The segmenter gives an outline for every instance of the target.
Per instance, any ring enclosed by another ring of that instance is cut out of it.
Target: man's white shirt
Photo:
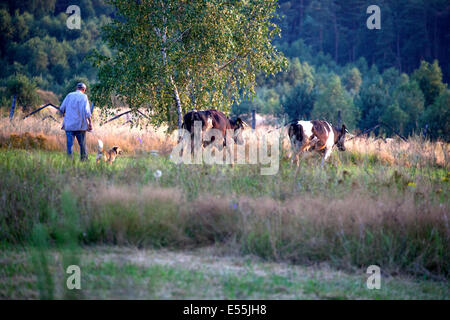
[[[60,111],[64,114],[63,129],[67,131],[84,131],[88,130],[88,126],[87,119],[91,117],[91,113],[88,99],[87,95],[78,90],[77,91],[69,93],[65,98],[63,102],[60,107]]]

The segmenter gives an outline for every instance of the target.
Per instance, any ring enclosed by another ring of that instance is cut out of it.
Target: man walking
[[[67,143],[67,153],[71,158],[73,155],[73,148],[74,138],[76,138],[80,147],[81,156],[81,160],[84,161],[88,159],[88,153],[86,145],[86,131],[92,131],[91,113],[88,98],[85,93],[86,89],[86,85],[83,83],[78,83],[77,86],[76,91],[69,93],[64,100],[60,107],[60,111],[64,116],[63,124],[61,129],[66,131]]]

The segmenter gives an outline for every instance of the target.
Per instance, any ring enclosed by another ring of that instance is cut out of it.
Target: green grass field
[[[450,174],[446,168],[434,165],[409,167],[388,164],[375,156],[351,152],[333,154],[331,161],[321,168],[317,157],[306,159],[297,171],[283,160],[278,175],[262,176],[257,165],[214,166],[200,165],[175,165],[167,157],[144,154],[120,157],[112,166],[94,163],[93,155],[88,163],[68,160],[64,153],[3,149],[0,153],[1,198],[0,233],[0,298],[203,298],[372,299],[449,298],[450,248],[449,209]],[[80,293],[67,292],[62,284],[64,265],[78,264],[82,267],[85,286]],[[384,281],[381,290],[367,290],[365,269],[370,265],[380,265]],[[157,169],[163,173],[159,178],[154,175]]]
[[[217,248],[211,247],[193,251],[174,251],[117,247],[96,246],[83,248],[78,252],[80,256],[81,278],[81,290],[73,292],[71,297],[65,287],[66,275],[61,266],[61,252],[53,250],[48,253],[50,257],[48,267],[51,276],[50,281],[43,274],[36,274],[35,266],[29,257],[33,255],[32,251],[11,250],[3,251],[0,256],[0,298],[35,299],[45,297],[57,299],[64,298],[93,299],[448,299],[449,289],[447,283],[402,276],[386,276],[382,278],[380,290],[367,290],[366,285],[367,274],[356,272],[349,273],[335,270],[326,264],[306,267],[282,263],[266,262],[253,256],[242,257],[217,255]]]

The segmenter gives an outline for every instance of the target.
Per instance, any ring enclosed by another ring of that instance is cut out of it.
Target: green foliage
[[[275,17],[276,1],[209,1],[201,0],[185,2],[175,1],[150,1],[132,2],[121,0],[113,0],[109,2],[117,9],[117,16],[121,17],[103,28],[103,38],[115,52],[110,59],[98,53],[92,58],[98,70],[99,82],[93,90],[94,99],[102,106],[112,108],[111,94],[126,98],[127,104],[134,109],[144,107],[152,116],[152,122],[156,124],[166,122],[174,127],[179,111],[185,112],[193,108],[201,109],[212,108],[228,110],[233,102],[239,102],[242,97],[254,96],[256,76],[260,71],[271,75],[280,70],[285,64],[283,57],[272,45],[271,41],[279,32],[279,28],[270,20]]]
[[[342,64],[357,62],[359,58],[363,57],[372,64],[376,64],[382,70],[392,67],[396,68],[402,72],[412,72],[423,58],[429,61],[436,59],[440,60],[447,82],[450,72],[450,68],[448,51],[450,47],[448,42],[449,30],[447,23],[450,13],[447,9],[448,1],[444,0],[430,1],[423,0],[411,1],[384,1],[378,4],[381,8],[382,14],[382,28],[378,30],[369,30],[366,26],[366,21],[369,16],[366,12],[369,2],[361,0],[337,1],[297,0],[280,0],[280,13],[286,17],[279,21],[282,31],[282,37],[276,41],[289,57],[298,56],[316,66],[319,59],[320,51],[329,56],[331,61]],[[312,48],[312,55],[310,50],[305,50],[305,46]],[[364,75],[366,71],[358,67]]]
[[[434,104],[428,107],[423,115],[421,121],[423,126],[428,125],[429,134],[433,139],[441,138],[448,142],[450,141],[450,90],[446,89],[435,101]]]
[[[418,85],[416,81],[409,81],[401,84],[397,87],[394,93],[394,97],[397,102],[397,106],[402,110],[406,117],[404,123],[400,121],[402,121],[403,117],[400,119],[393,118],[393,120],[397,120],[401,124],[401,128],[398,129],[403,135],[407,136],[411,134],[419,128],[419,119],[422,114],[424,110],[424,96]]]
[[[127,247],[107,246],[100,246],[80,248],[80,267],[82,271],[82,287],[83,299],[190,299],[279,299],[281,294],[284,299],[374,299],[378,300],[409,299],[423,300],[432,299],[446,299],[450,291],[446,281],[431,280],[426,277],[420,278],[390,276],[388,286],[381,286],[381,290],[367,290],[365,277],[360,277],[366,268],[356,268],[361,272],[353,272],[330,266],[292,265],[263,261],[256,257],[236,254],[233,250],[233,260],[228,256],[223,256],[223,252],[230,252],[229,245],[221,245],[210,249],[206,255],[201,249],[197,252],[171,252],[155,250],[131,250]],[[38,289],[35,280],[36,271],[26,258],[28,254],[20,247],[7,247],[2,253],[0,264],[0,296],[4,298],[25,299],[36,298]],[[50,273],[58,278],[67,276],[60,267],[57,259],[52,259],[49,264]],[[56,291],[55,299],[63,298]],[[119,293],[116,288],[122,288]],[[19,278],[23,280],[18,283]]]
[[[75,91],[76,89],[77,84],[81,82],[85,84],[87,88],[85,93],[89,96],[91,92],[91,87],[89,79],[85,77],[79,76],[74,76],[74,77],[67,81],[65,87],[63,88],[62,95],[64,97],[71,92]]]
[[[383,124],[387,124],[390,127],[386,129],[390,134],[394,134],[390,128],[395,128],[398,132],[403,133],[408,122],[409,118],[407,113],[402,110],[397,103],[396,103],[387,107],[383,112],[380,118]]]
[[[100,40],[99,31],[100,26],[108,22],[108,18],[103,14],[111,14],[111,8],[104,5],[102,0],[96,1],[61,1],[27,1],[8,4],[10,10],[0,9],[0,62],[4,66],[0,71],[0,77],[6,78],[14,74],[23,74],[30,78],[39,79],[38,87],[45,90],[50,90],[58,94],[62,93],[67,85],[66,81],[77,75],[93,80],[96,78],[96,71],[89,62],[85,60],[85,56],[94,48],[98,48],[103,53],[110,54]],[[71,30],[67,28],[66,23],[67,15],[65,11],[70,4],[76,4],[82,6],[82,30]],[[87,8],[92,6],[92,2],[98,5],[98,13],[96,17],[94,11],[89,15]]]
[[[387,91],[389,91],[384,84],[383,80],[380,76],[376,76],[375,79],[367,81],[363,85],[360,94],[357,98],[355,102],[361,113],[361,117],[359,127],[363,129],[371,128],[379,123],[380,117],[385,109],[392,104],[392,100]]]
[[[34,107],[40,103],[40,99],[36,92],[37,87],[35,82],[24,75],[18,74],[19,75],[10,76],[6,81],[6,86],[7,90],[6,92],[7,96],[11,97],[16,94],[16,105],[26,107]]]
[[[433,104],[438,96],[446,89],[446,85],[442,81],[442,72],[437,60],[436,60],[431,64],[423,60],[422,59],[419,69],[415,70],[412,75],[412,79],[416,81],[419,85],[425,97],[425,105],[428,106]]]
[[[13,10],[27,11],[38,17],[41,17],[47,14],[53,14],[57,0],[36,0],[30,1],[22,0],[14,1],[8,0],[10,10],[15,11]]]
[[[120,1],[126,14],[120,14],[114,6],[102,0],[60,0],[16,1],[8,0],[0,3],[0,102],[2,107],[9,107],[12,98],[7,92],[6,79],[15,74],[25,75],[41,89],[55,92],[60,98],[72,89],[72,79],[79,77],[92,84],[97,83],[97,69],[86,58],[95,48],[98,63],[103,65],[101,87],[90,99],[96,101],[98,96],[115,106],[147,107],[155,124],[170,122],[173,126],[178,112],[211,107],[228,111],[231,105],[234,114],[249,113],[252,109],[284,118],[311,117],[312,106],[320,93],[326,90],[334,73],[342,79],[342,86],[361,116],[355,127],[362,130],[370,128],[389,118],[389,114],[407,115],[394,127],[405,135],[423,130],[425,113],[446,89],[450,73],[450,50],[448,22],[450,15],[444,0],[427,1],[382,2],[382,30],[369,30],[365,27],[367,3],[361,0],[337,1],[300,0],[296,1],[274,0],[261,3],[257,1],[199,1],[172,0],[161,6],[162,2],[150,1],[136,2]],[[82,30],[69,30],[66,25],[66,8],[74,3],[82,8]],[[429,129],[442,133],[443,122],[429,111],[427,115]],[[101,28],[111,22],[110,17],[115,17],[115,24],[110,25],[110,39],[101,40]],[[289,69],[276,73],[286,63],[277,50],[289,57]],[[166,35],[166,65],[162,53],[164,31]],[[133,10],[146,5],[147,9],[133,16]],[[160,36],[155,31],[165,22],[167,30],[159,28]],[[173,101],[177,92],[181,108]],[[322,116],[334,115],[330,107]],[[117,71],[106,67],[115,64]],[[130,56],[125,62],[123,54]],[[430,137],[439,138],[433,132]],[[147,12],[151,19],[144,18]]]
[[[337,118],[338,110],[340,110],[342,119],[346,126],[352,129],[354,129],[359,118],[358,110],[356,109],[350,96],[343,88],[339,76],[335,75],[331,75],[331,76],[323,91],[318,93],[317,99],[312,110],[312,117],[316,119],[326,119],[335,125],[337,122]]]
[[[253,101],[253,107],[259,112],[267,114],[281,114],[280,93],[279,95],[278,90],[271,88],[263,87],[258,89],[256,95],[255,101]]]
[[[406,74],[401,74],[399,70],[395,68],[391,68],[384,70],[384,71],[381,75],[383,81],[383,85],[386,87],[388,92],[390,96],[393,96],[394,94],[395,89],[401,84],[407,82],[409,78]]]
[[[50,258],[46,251],[50,246],[48,233],[45,225],[38,223],[33,226],[33,229],[31,235],[31,242],[34,247],[31,252],[31,259],[35,272],[37,275],[37,282],[39,293],[39,298],[45,300],[54,299],[54,281],[50,272],[49,267]]]
[[[6,44],[12,39],[14,33],[14,29],[12,23],[12,19],[10,15],[7,10],[1,9],[0,12],[0,52],[3,56],[3,54],[6,48]]]
[[[348,72],[344,75],[343,82],[346,90],[352,94],[353,95],[357,95],[359,92],[362,83],[362,79],[361,74],[358,68],[354,67],[347,71]]]
[[[275,77],[271,77],[267,79],[267,85],[271,86],[275,86],[281,82],[287,82],[290,86],[294,86],[300,83],[305,84],[308,90],[312,90],[314,86],[315,82],[315,71],[314,67],[309,64],[306,61],[302,62],[297,57],[290,60],[288,71],[277,74]]]
[[[266,77],[258,76],[257,81],[259,85],[257,90],[255,99],[250,100],[246,99],[243,101],[242,106],[238,105],[233,106],[233,112],[238,115],[240,111],[247,112],[255,108],[258,113],[267,113],[276,115],[282,117],[283,113],[288,115],[291,119],[299,117],[310,113],[314,97],[315,73],[314,67],[305,62],[302,63],[298,58],[289,59],[289,66],[286,72],[281,72],[273,76]]]
[[[316,97],[316,93],[310,85],[303,83],[299,83],[288,93],[284,100],[283,105],[284,112],[288,115],[289,119],[310,119]]]
[[[359,95],[355,99],[355,103],[361,111],[362,115],[359,125],[362,129],[367,129],[373,127],[381,122],[393,128],[400,133],[406,136],[410,135],[414,132],[420,131],[420,123],[419,119],[424,110],[425,98],[417,82],[409,78],[406,74],[402,74],[395,68],[386,69],[381,76],[374,70],[371,71],[371,78],[366,78],[364,82]],[[384,128],[389,135],[393,134],[392,128]]]

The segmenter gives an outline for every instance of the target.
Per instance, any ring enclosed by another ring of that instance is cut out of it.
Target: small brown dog
[[[103,152],[103,142],[100,140],[98,140],[98,150],[96,160],[98,164],[101,160],[102,160],[110,164],[115,160],[117,156],[122,154],[122,150],[117,146],[112,147],[111,149],[105,152]]]

